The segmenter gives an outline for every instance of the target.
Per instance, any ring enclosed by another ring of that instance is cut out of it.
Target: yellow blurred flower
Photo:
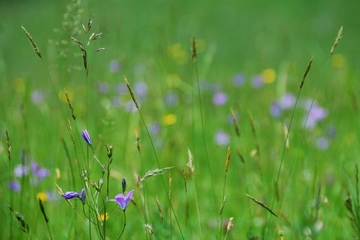
[[[72,102],[74,98],[74,94],[72,90],[70,89],[63,89],[65,90],[61,90],[59,93],[59,97],[60,101],[65,102],[63,103],[68,103],[67,100],[65,93],[67,94],[70,101]]]
[[[335,68],[340,68],[344,67],[344,66],[346,62],[346,61],[345,57],[341,54],[334,54],[331,59],[331,65]]]
[[[36,198],[41,200],[42,202],[47,201],[48,197],[47,193],[43,192],[39,192],[38,194],[37,192]]]
[[[25,85],[25,80],[22,78],[16,78],[14,82],[13,87],[16,92],[25,92],[26,84]]]
[[[268,68],[264,70],[261,73],[261,74],[263,78],[264,83],[268,84],[274,82],[276,78],[276,74],[275,70],[271,68]]]
[[[180,65],[186,64],[189,59],[188,54],[182,47],[180,43],[175,43],[177,44],[170,45],[168,48],[168,54],[170,58],[174,59],[175,62]]]
[[[165,116],[164,116],[162,120],[163,124],[168,125],[168,126],[171,125],[175,124],[177,120],[176,116],[173,114],[169,114]]]
[[[105,213],[107,214],[101,214],[98,216],[98,220],[102,222],[107,221],[109,217],[109,213]]]

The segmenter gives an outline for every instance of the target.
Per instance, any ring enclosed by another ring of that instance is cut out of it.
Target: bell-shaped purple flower
[[[126,207],[127,209],[128,204],[130,201],[134,192],[134,190],[132,190],[126,194],[126,196],[123,195],[125,194],[119,194],[115,196],[115,199],[111,199],[107,201],[112,201],[117,203],[122,210],[125,211]]]
[[[88,145],[91,146],[92,144],[92,142],[87,130],[83,130],[81,133],[81,135]]]
[[[69,192],[65,192],[63,196],[66,200],[69,200],[75,198],[80,198],[80,197],[79,193],[72,191],[67,191]]]

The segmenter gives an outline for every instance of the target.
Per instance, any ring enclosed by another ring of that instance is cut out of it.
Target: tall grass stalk
[[[155,148],[155,146],[148,128],[147,126],[141,110],[138,104],[134,95],[131,87],[129,82],[125,76],[124,79],[130,95],[139,113],[141,120],[143,124],[148,137],[150,141],[151,146],[158,168],[161,169],[159,160],[157,152]],[[173,214],[181,235],[182,239],[184,239],[184,236],[179,222],[173,206],[170,199],[168,198],[167,197],[169,205]],[[165,193],[168,193],[168,189],[167,189],[163,175],[161,175],[162,183],[163,183],[163,187],[165,191]]]
[[[211,180],[213,199],[213,203],[215,207],[216,205],[216,201],[215,184],[211,166],[207,144],[207,139],[205,135],[205,126],[203,112],[201,89],[198,70],[197,61],[197,54],[196,41],[195,37],[192,37],[191,46],[192,46],[191,50],[192,54],[192,60],[195,71],[196,84],[197,88],[194,83],[192,89],[192,99],[193,97],[192,105],[194,110],[195,108],[194,102],[195,96],[197,93],[198,99],[198,104],[201,123],[201,133],[203,140],[203,146],[205,151],[206,157],[207,166],[209,171],[209,173]],[[193,113],[193,129],[195,129],[195,118],[194,120],[195,115]],[[194,146],[195,144],[196,146],[196,139],[193,139],[194,143],[195,142]],[[196,94],[195,91],[196,87],[198,91],[197,92]],[[192,111],[195,112],[195,110]]]
[[[304,139],[306,131],[306,126],[310,113],[315,101],[318,92],[321,86],[331,58],[333,54],[336,47],[340,41],[342,37],[343,27],[341,27],[336,38],[334,43],[331,48],[329,56],[327,60],[323,71],[319,80],[316,88],[308,111],[305,120],[303,124],[303,130],[300,139],[300,146],[298,149],[294,163],[294,167],[293,167],[291,172],[289,181],[288,181],[283,200],[280,209],[281,211],[286,201],[287,195],[290,191],[290,188],[293,181],[293,178],[298,160],[300,156],[300,151],[301,147],[304,143]],[[277,186],[280,178],[280,173],[282,166],[286,147],[286,143],[288,139],[290,130],[291,129],[291,125],[293,121],[294,115],[297,105],[301,90],[302,90],[306,77],[311,67],[312,62],[314,57],[312,57],[304,73],[300,86],[296,100],[293,110],[290,122],[288,129],[288,133],[284,145],[281,160],[278,172],[278,176],[276,182]],[[273,207],[275,200],[275,194],[273,198],[272,207]],[[268,217],[271,218],[271,215]],[[269,224],[268,227],[269,229]]]

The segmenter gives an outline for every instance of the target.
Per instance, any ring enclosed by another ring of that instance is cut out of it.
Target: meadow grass
[[[4,21],[2,42],[9,43],[8,36],[17,37],[10,47],[20,55],[10,54],[7,45],[2,48],[0,66],[2,79],[0,121],[2,182],[0,186],[1,212],[0,239],[282,239],[356,239],[360,232],[357,122],[358,116],[356,54],[350,41],[356,41],[345,13],[339,12],[340,25],[330,24],[326,14],[303,15],[302,19],[316,29],[306,28],[291,17],[305,9],[322,10],[313,4],[309,6],[281,1],[271,8],[265,1],[261,6],[245,2],[226,7],[219,4],[161,2],[141,2],[143,8],[157,7],[155,11],[137,10],[137,5],[127,2],[98,5],[92,2],[70,1],[67,5],[46,3],[41,9],[59,7],[52,20],[31,22],[26,18],[13,29],[9,21]],[[237,14],[246,6],[251,13]],[[328,7],[335,10],[339,6],[332,2]],[[240,28],[234,31],[234,22],[239,22]],[[283,27],[272,27],[284,22]],[[224,16],[220,22],[215,16]]]

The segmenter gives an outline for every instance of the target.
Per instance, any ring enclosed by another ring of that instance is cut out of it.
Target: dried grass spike
[[[195,62],[197,56],[196,41],[194,36],[193,35],[191,42],[192,44],[191,48],[192,58],[192,62]]]
[[[12,206],[9,206],[10,211],[13,213],[20,225],[23,232],[28,233],[29,233],[29,226],[25,221],[23,216],[19,213],[15,211],[10,207]]]
[[[173,168],[173,166],[171,167],[167,167],[160,169],[150,170],[137,182],[139,183],[145,180],[150,177],[155,176],[156,176],[163,173],[165,171]]]
[[[9,134],[7,129],[6,131],[6,139],[7,147],[8,159],[10,162],[11,158],[11,147]]]
[[[220,213],[219,211],[220,215],[222,215],[223,211],[226,201],[226,196],[224,196],[220,209]]]
[[[311,67],[314,57],[315,56],[312,56],[303,75],[302,80],[300,85],[300,89],[302,89],[304,82],[309,71]]]
[[[156,195],[156,200],[158,209],[159,211],[159,215],[161,219],[163,225],[164,225],[164,221],[162,209],[158,198]]]
[[[73,107],[72,106],[71,102],[67,93],[66,91],[65,94],[69,107],[71,111],[73,120],[76,120],[76,116],[75,116]]]
[[[227,152],[226,164],[226,168],[225,173],[229,172],[228,171],[229,163],[230,163],[231,149],[229,145]]]
[[[146,230],[147,230],[150,235],[153,235],[154,233],[152,226],[149,224],[145,224],[144,226]]]
[[[42,59],[42,57],[39,49],[37,45],[33,39],[28,31],[22,26],[21,27],[29,40],[34,50],[41,59]]]
[[[342,37],[343,30],[343,26],[341,26],[341,28],[339,30],[338,34],[332,47],[330,53],[330,57],[331,57],[336,47],[340,41]]]
[[[233,110],[232,108],[231,111],[231,116],[233,123],[236,135],[239,137],[240,137],[240,133],[239,129],[237,125],[237,122],[234,111]]]
[[[230,217],[228,222],[226,230],[227,230],[228,233],[232,228],[234,226],[233,221],[233,217]]]
[[[40,209],[44,217],[45,222],[48,223],[49,221],[48,217],[47,216],[42,202],[40,198],[39,197],[39,201]]]
[[[137,109],[139,110],[139,107],[134,95],[130,85],[126,77],[124,75],[124,79],[129,92],[134,103]]]
[[[245,195],[256,203],[264,208],[268,211],[273,215],[276,217],[278,217],[277,214],[276,214],[267,206],[263,203],[256,199],[250,195],[248,194]]]

